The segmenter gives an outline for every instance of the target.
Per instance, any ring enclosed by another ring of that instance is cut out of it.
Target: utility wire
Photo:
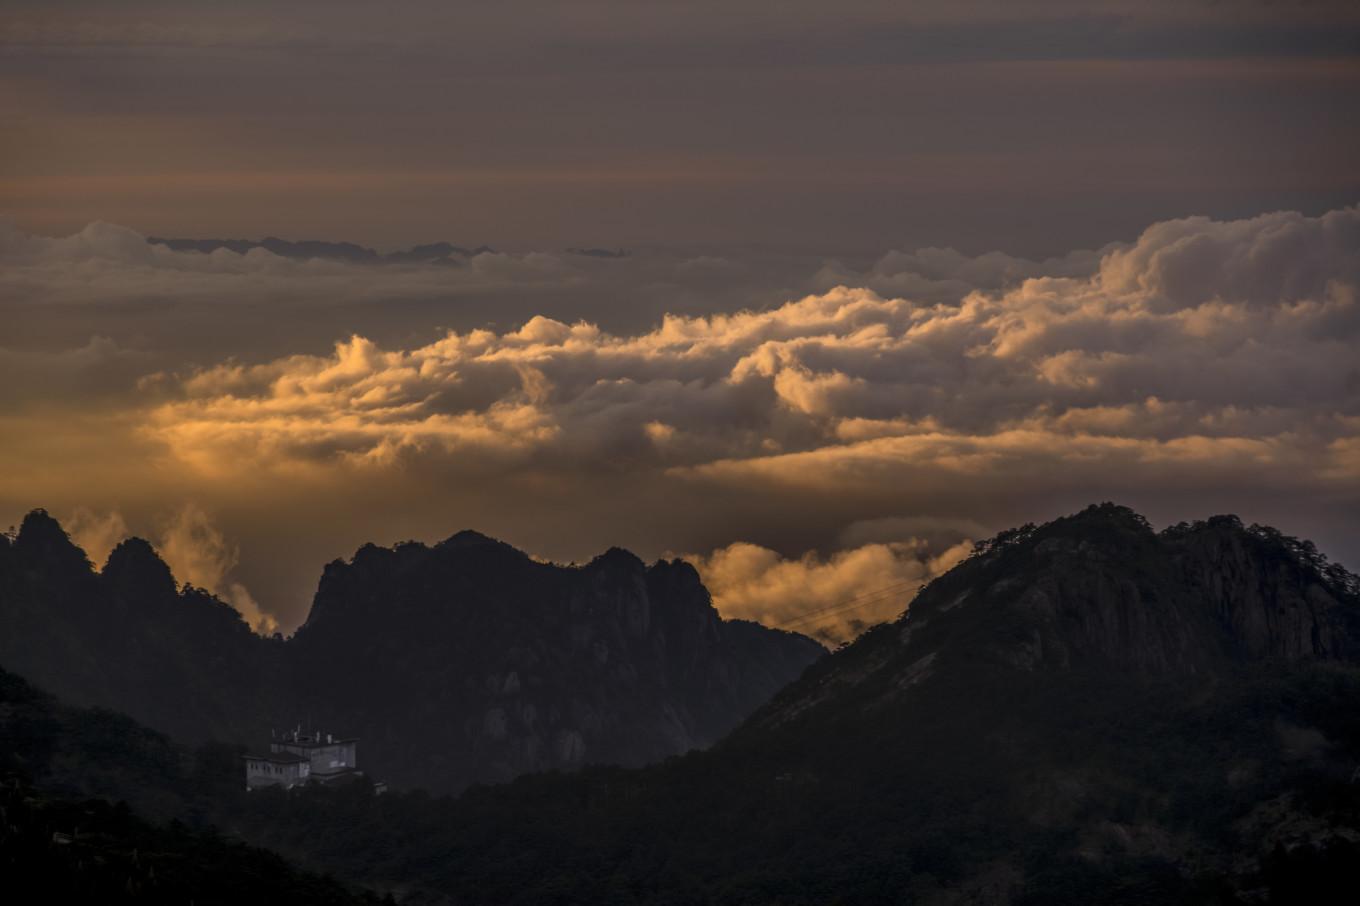
[[[857,609],[889,599],[904,590],[895,589],[840,604],[832,607],[828,607],[801,614],[786,621],[786,625],[794,625],[814,620],[820,617],[833,615],[844,611]]]
[[[911,586],[920,584],[918,579],[906,580],[860,594],[833,604],[804,613],[785,621],[775,624],[775,628],[787,628],[824,616],[829,616],[879,603],[905,591]]]
[[[779,625],[777,628],[787,628],[801,626],[822,619],[861,609],[896,598],[898,593],[890,593],[874,598],[830,610],[820,611],[815,614],[804,615]]]
[[[818,608],[793,617],[790,621],[799,621],[832,611],[836,611],[848,606],[856,605],[869,599],[876,599],[882,596],[901,591],[915,583],[918,580],[904,580],[893,584],[857,594],[847,599]]]

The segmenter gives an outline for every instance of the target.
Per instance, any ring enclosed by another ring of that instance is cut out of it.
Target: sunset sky
[[[1360,554],[1360,7],[1353,3],[961,2],[724,3],[16,2],[0,2],[0,530],[40,506],[61,519],[98,562],[125,533],[148,536],[183,579],[211,588],[261,625],[291,629],[304,619],[323,564],[369,541],[435,540],[472,527],[557,561],[585,560],[611,546],[695,560],[725,614],[779,622],[879,588],[906,590],[808,626],[835,640],[903,608],[911,591],[994,531],[1112,498],[1163,524],[1227,511],[1306,537],[1354,570]],[[384,251],[443,240],[484,251],[454,266],[297,260],[262,251],[173,252],[146,237],[263,238],[349,240]],[[626,258],[577,254],[579,248],[625,249]]]

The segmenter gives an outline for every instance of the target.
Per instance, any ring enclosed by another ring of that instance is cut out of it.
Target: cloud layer
[[[1218,3],[1163,0],[969,0],[632,3],[621,0],[479,4],[403,0],[401,16],[361,0],[168,4],[162,0],[6,0],[0,30],[6,114],[0,196],[23,223],[54,233],[102,217],[161,235],[290,235],[396,246],[436,238],[500,246],[752,244],[871,250],[939,244],[1051,254],[1189,210],[1222,212],[1350,203],[1357,188],[1360,15],[1353,0]]]
[[[255,366],[226,364],[146,383],[166,395],[143,427],[174,455],[208,474],[385,466],[425,455],[475,471],[587,463],[610,469],[654,468],[700,480],[765,479],[812,486],[861,476],[876,481],[895,468],[924,468],[965,475],[1001,466],[1255,466],[1266,469],[1311,467],[1309,477],[1350,480],[1360,375],[1353,353],[1360,326],[1360,212],[1350,208],[1313,219],[1285,213],[1225,224],[1195,219],[1153,226],[1132,247],[1110,251],[1090,278],[1039,277],[1003,293],[972,292],[956,303],[925,303],[842,286],[765,311],[695,317],[667,316],[654,331],[622,336],[538,315],[515,331],[450,332],[438,341],[411,349],[387,349],[359,335],[337,344],[329,356],[290,356]]]
[[[573,559],[618,542],[650,554],[693,550],[724,611],[772,621],[935,574],[967,538],[1098,499],[1118,498],[1170,520],[1227,508],[1316,537],[1345,561],[1360,495],[1360,209],[1348,208],[1313,217],[1285,211],[1227,223],[1199,217],[1153,224],[1136,241],[1036,262],[998,254],[969,257],[943,248],[894,253],[859,263],[644,255],[614,261],[546,253],[477,256],[466,269],[382,268],[280,259],[266,252],[197,254],[148,247],[139,235],[105,224],[56,241],[11,232],[0,237],[0,254],[13,264],[0,288],[50,312],[100,297],[123,317],[186,316],[188,301],[137,313],[136,297],[276,300],[257,343],[235,346],[238,356],[86,337],[56,365],[32,351],[0,351],[0,370],[60,375],[0,410],[12,424],[108,437],[102,467],[123,476],[146,513],[161,494],[208,501],[246,551],[241,566],[306,523],[326,537],[315,549],[339,556],[349,544],[476,525],[547,556]],[[345,323],[356,295],[455,292],[476,285],[469,299],[536,285],[611,294],[610,311],[628,291],[685,310],[711,290],[709,314],[670,312],[638,330],[565,315],[591,307],[566,303],[507,327],[469,325],[406,343],[355,330],[324,352],[262,354],[280,344],[313,349],[318,333]],[[831,638],[854,630],[853,614],[811,624]],[[281,589],[279,573],[249,576],[251,588]],[[276,609],[287,625],[301,618],[302,601]]]

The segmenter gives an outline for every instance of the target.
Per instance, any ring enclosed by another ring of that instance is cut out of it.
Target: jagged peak
[[[488,545],[509,546],[504,542],[472,529],[464,529],[454,533],[436,546],[441,548],[466,547]]]
[[[403,555],[407,556],[427,554],[432,549],[422,542],[411,540],[405,540],[394,543],[390,546],[385,546],[371,542],[367,542],[359,547],[351,558],[350,563],[357,565],[365,561],[385,559]]]
[[[348,561],[349,565],[357,567],[382,561],[392,556],[394,552],[389,548],[370,542],[364,544],[358,548]],[[344,565],[342,561],[335,561],[340,565]]]
[[[165,565],[163,560],[150,542],[139,536],[131,536],[119,542],[113,549],[107,558],[104,570],[107,571],[110,567],[129,562],[136,563],[149,562],[153,561],[160,564]]]
[[[55,558],[72,567],[82,566],[87,570],[93,569],[84,551],[74,543],[59,522],[44,509],[36,508],[24,517],[14,544],[15,549],[21,553]]]
[[[1093,543],[1120,543],[1132,537],[1150,541],[1157,537],[1147,519],[1131,508],[1110,502],[1091,505],[1071,515],[1060,517],[1039,525],[1030,523],[1004,530],[974,545],[973,556],[980,557],[1018,547],[1027,542],[1036,544],[1053,537],[1076,536]]]
[[[1100,667],[1138,678],[1223,677],[1250,663],[1323,661],[1360,663],[1360,579],[1326,560],[1312,544],[1226,514],[1153,532],[1135,511],[1105,503],[1047,523],[1008,530],[981,544],[974,555],[931,581],[897,622],[874,627],[837,652],[803,681],[790,687],[752,724],[775,725],[811,708],[844,709],[843,695],[863,695],[884,703],[944,672],[957,678],[983,664],[1016,674]]]
[[[529,554],[511,544],[471,529],[466,529],[458,532],[436,545],[433,550],[439,553],[455,556],[461,556],[466,552],[470,552],[479,557],[493,556],[505,562],[532,561]]]
[[[670,560],[660,559],[648,567],[648,574],[663,577],[676,581],[683,581],[687,583],[702,584],[702,579],[697,569],[689,562],[680,558],[675,558]]]
[[[597,556],[590,561],[586,568],[600,569],[604,568],[615,569],[619,568],[628,569],[646,569],[644,562],[632,552],[617,546],[612,546],[603,553]]]
[[[120,592],[150,595],[160,597],[173,597],[177,590],[176,582],[169,567],[150,543],[139,537],[130,537],[119,543],[110,554],[102,571],[102,577]]]
[[[1251,543],[1279,558],[1291,562],[1298,569],[1339,597],[1360,598],[1360,577],[1339,563],[1333,562],[1309,540],[1288,535],[1271,526],[1255,523],[1248,526],[1236,515],[1224,514],[1193,522],[1182,522],[1168,527],[1160,533],[1160,537],[1171,542],[1190,543],[1215,539],[1233,539]]]
[[[1095,528],[1119,532],[1127,532],[1151,537],[1155,534],[1148,520],[1132,508],[1111,502],[1104,502],[1093,504],[1074,514],[1056,519],[1039,527],[1038,532],[1072,529],[1087,530]]]
[[[21,523],[20,529],[17,537],[22,543],[26,538],[28,543],[37,543],[41,540],[45,540],[59,536],[69,542],[69,538],[57,519],[53,518],[44,508],[34,508],[25,515]]]

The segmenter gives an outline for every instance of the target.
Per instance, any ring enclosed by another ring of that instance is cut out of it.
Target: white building
[[[248,790],[266,786],[281,786],[289,788],[308,781],[311,771],[311,764],[308,759],[293,752],[272,752],[268,754],[249,754],[244,757],[246,768],[246,786]]]
[[[309,782],[329,783],[345,781],[363,775],[357,769],[357,738],[341,738],[319,732],[305,733],[300,726],[271,741],[269,754],[249,754],[245,756],[247,789],[254,789],[265,786],[282,786],[286,788]]]

